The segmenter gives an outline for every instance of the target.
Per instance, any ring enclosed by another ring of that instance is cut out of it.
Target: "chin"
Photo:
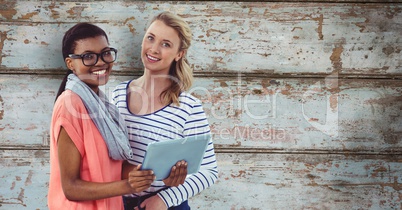
[[[94,82],[98,84],[98,86],[101,86],[107,84],[107,83],[109,80],[109,74],[106,74],[102,75],[96,75],[95,79],[94,77]]]

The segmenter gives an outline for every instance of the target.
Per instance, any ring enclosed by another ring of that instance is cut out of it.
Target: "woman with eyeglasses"
[[[186,55],[191,44],[192,34],[189,25],[181,17],[169,12],[162,12],[153,18],[143,38],[141,48],[141,57],[144,68],[144,72],[141,77],[120,83],[115,89],[113,99],[127,125],[131,145],[134,155],[133,164],[141,164],[148,144],[158,141],[171,141],[175,139],[198,135],[210,134],[210,127],[200,100],[187,92],[191,86],[193,78],[192,70],[187,60]],[[212,140],[209,141],[199,172],[187,176],[187,162],[181,161],[172,166],[171,173],[166,179],[152,183],[151,187],[140,193],[124,196],[125,209],[175,210],[190,210],[187,200],[214,184],[218,177],[217,164]]]
[[[127,159],[131,159],[133,154],[129,145],[126,129],[115,106],[109,103],[107,97],[98,87],[106,84],[117,56],[117,50],[110,47],[107,35],[102,29],[94,25],[86,23],[79,23],[68,30],[63,37],[62,52],[68,71],[59,89],[54,106],[50,130],[50,176],[48,196],[48,209],[74,209],[97,210],[123,209],[122,195],[140,192],[148,188],[155,178],[152,171],[141,171],[139,166],[124,164],[124,171],[128,173],[123,175],[123,164]]]

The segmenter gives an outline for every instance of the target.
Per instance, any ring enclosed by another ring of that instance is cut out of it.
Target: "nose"
[[[150,52],[157,53],[159,52],[159,45],[155,43],[151,44],[150,50],[152,51]]]

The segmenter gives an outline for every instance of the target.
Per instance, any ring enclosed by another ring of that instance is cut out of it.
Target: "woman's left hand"
[[[187,161],[186,163],[183,159],[182,161],[178,161],[172,168],[169,177],[163,180],[164,184],[167,186],[172,187],[172,186],[176,187],[180,185],[181,184],[183,184],[187,175]]]
[[[148,210],[166,210],[168,209],[166,205],[163,201],[158,195],[155,195],[143,201],[140,205],[141,208]],[[134,210],[138,210],[138,207],[135,207]]]

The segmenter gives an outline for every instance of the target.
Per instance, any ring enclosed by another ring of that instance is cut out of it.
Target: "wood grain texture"
[[[193,31],[193,41],[188,56],[196,77],[191,93],[202,100],[212,130],[219,169],[219,178],[216,184],[190,200],[192,209],[366,209],[402,209],[402,58],[402,1],[357,0],[259,1],[94,1],[49,1],[3,0],[0,4],[0,168],[0,209],[47,209],[46,203],[49,172],[49,128],[54,98],[65,69],[61,53],[61,40],[65,31],[76,23],[86,21],[101,26],[108,34],[111,45],[119,50],[114,75],[103,89],[109,96],[115,86],[122,81],[138,77],[142,74],[140,51],[142,38],[152,16],[165,10],[180,14],[188,22]]]
[[[213,209],[222,210],[245,209],[325,209],[401,209],[400,194],[402,189],[400,173],[402,166],[400,162],[402,156],[390,156],[376,155],[372,156],[316,155],[237,154],[218,154],[217,159],[219,163],[219,178],[217,183],[189,200],[192,209]],[[46,196],[49,174],[49,155],[47,150],[0,150],[0,164],[3,168],[0,172],[0,192],[8,192],[0,195],[0,209],[47,209],[46,202]]]
[[[192,47],[189,51],[189,59],[196,71],[207,72],[226,72],[231,73],[242,72],[280,74],[307,74],[311,75],[335,73],[349,75],[401,75],[401,62],[402,8],[401,4],[308,3],[248,2],[214,2],[210,1],[172,2],[105,1],[95,2],[64,2],[42,1],[38,2],[18,1],[8,1],[0,11],[0,24],[1,44],[0,69],[27,69],[40,71],[46,69],[59,69],[64,67],[60,54],[60,41],[64,32],[76,22],[85,21],[96,23],[108,32],[112,45],[119,49],[119,60],[115,69],[122,70],[141,69],[140,50],[141,41],[146,27],[151,17],[165,9],[179,14],[188,21],[193,31],[194,39]]]
[[[329,153],[356,152],[380,153],[389,152],[398,154],[402,153],[402,118],[400,110],[402,110],[402,93],[401,80],[355,80],[332,78],[322,79],[286,79],[270,78],[252,79],[237,77],[239,78],[197,78],[189,92],[200,99],[203,103],[214,137],[215,142],[219,149],[270,150],[280,150],[290,152],[312,151],[316,150]],[[51,114],[55,96],[61,80],[61,76],[3,75],[0,80],[0,97],[1,101],[0,112],[0,144],[4,146],[32,146],[36,147],[48,146]],[[117,76],[112,76],[108,84],[102,87],[103,91],[111,97],[114,87],[121,82],[135,77]]]

